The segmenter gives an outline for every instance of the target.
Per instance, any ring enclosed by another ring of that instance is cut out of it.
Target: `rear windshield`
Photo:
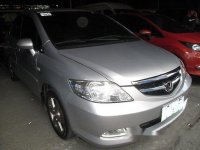
[[[138,40],[136,37],[120,25],[115,22],[107,17],[103,15],[99,14],[94,14],[86,12],[69,12],[65,11],[67,12],[52,12],[38,13],[38,15],[47,33],[47,34],[54,45],[59,49],[70,47],[79,47],[100,44],[107,44],[121,42],[131,41]]]

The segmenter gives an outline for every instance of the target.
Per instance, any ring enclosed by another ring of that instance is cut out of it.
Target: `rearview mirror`
[[[30,50],[33,49],[33,44],[32,40],[28,38],[23,38],[25,39],[21,39],[17,42],[17,46],[22,49],[26,49]]]

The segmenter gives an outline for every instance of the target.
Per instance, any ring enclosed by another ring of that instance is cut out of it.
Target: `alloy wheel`
[[[53,126],[53,127],[58,135],[62,138],[65,138],[66,134],[66,124],[65,120],[64,113],[58,101],[55,97],[51,96],[48,99],[47,106],[49,117]]]

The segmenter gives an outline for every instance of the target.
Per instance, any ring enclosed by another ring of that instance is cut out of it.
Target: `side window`
[[[22,17],[20,16],[18,16],[13,23],[10,34],[11,38],[11,40],[17,42],[20,38],[21,25],[22,21]]]
[[[42,48],[42,44],[37,30],[33,21],[32,18],[31,18],[28,16],[24,16],[22,25],[21,38],[29,38],[33,41],[34,49],[38,51],[39,50]]]

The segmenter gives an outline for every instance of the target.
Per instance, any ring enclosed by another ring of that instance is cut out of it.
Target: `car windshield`
[[[151,20],[151,21],[157,25],[162,29],[169,32],[178,33],[187,33],[191,32],[190,30],[176,21],[168,17],[160,15],[145,15],[145,17],[146,17]]]
[[[86,12],[69,12],[65,11],[67,12],[52,12],[38,13],[38,15],[50,39],[55,46],[59,49],[75,47],[79,47],[100,44],[104,44],[129,41],[138,40],[136,37],[120,25],[116,23],[107,17],[99,14],[94,14]]]

